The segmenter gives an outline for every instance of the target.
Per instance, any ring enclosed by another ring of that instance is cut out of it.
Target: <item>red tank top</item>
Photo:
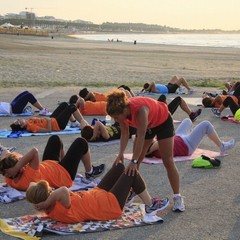
[[[148,128],[152,128],[156,127],[160,125],[168,119],[169,114],[167,105],[165,103],[157,101],[157,100],[147,97],[137,96],[139,97],[135,97],[129,98],[131,117],[131,119],[127,119],[126,122],[131,126],[132,126],[136,128],[138,127],[138,123],[136,118],[137,114],[138,111],[140,107],[145,106],[149,109],[148,119],[149,125],[148,123]]]

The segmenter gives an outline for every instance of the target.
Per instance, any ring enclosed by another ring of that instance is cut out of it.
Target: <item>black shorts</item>
[[[179,87],[180,86],[176,84],[174,83],[175,84],[169,83],[165,86],[168,88],[168,93],[175,93],[176,91]]]
[[[173,121],[171,114],[170,113],[166,121],[158,126],[154,128],[148,129],[145,135],[145,139],[153,139],[156,135],[158,140],[169,138],[174,136],[175,134],[174,128]]]

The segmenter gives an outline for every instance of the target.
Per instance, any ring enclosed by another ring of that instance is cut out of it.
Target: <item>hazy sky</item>
[[[154,24],[163,25],[185,29],[209,29],[238,30],[240,29],[240,0],[117,0],[60,0],[1,0],[0,16],[9,13],[18,13],[25,10],[32,11],[38,16],[51,16],[68,20],[74,20],[79,19],[94,22],[92,23],[100,24],[104,22],[139,23]]]

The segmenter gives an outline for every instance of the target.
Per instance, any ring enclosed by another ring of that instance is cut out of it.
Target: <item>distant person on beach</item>
[[[119,125],[120,124],[116,122],[110,126],[108,126],[104,125],[101,121],[96,121],[94,125],[92,126],[86,126],[82,129],[81,130],[81,136],[90,142],[97,142],[104,141],[104,142],[113,140],[118,139],[120,139],[121,135],[121,129]],[[136,133],[136,129],[130,126],[129,127],[129,137],[130,139],[132,135]]]
[[[215,143],[222,153],[223,153],[235,146],[235,141],[236,140],[232,139],[226,142],[221,141],[213,125],[208,121],[203,121],[201,122],[193,128],[192,123],[190,119],[186,118],[181,123],[176,130],[176,133],[174,137],[174,147],[173,156],[188,156],[192,155],[197,148],[204,137],[207,136],[211,141]],[[161,153],[159,150],[158,143],[155,138],[149,147],[146,156],[149,157],[153,157],[161,158]]]
[[[22,155],[16,152],[11,153],[6,151],[0,162],[0,172],[5,178],[7,184],[12,187],[19,190],[26,191],[31,181],[32,182],[37,182],[41,180],[47,180],[52,188],[57,188],[62,186],[71,187],[77,173],[79,162],[82,160],[85,170],[85,175],[87,179],[94,178],[101,175],[105,170],[105,163],[98,166],[93,166],[91,163],[91,158],[87,141],[82,138],[76,138],[70,146],[66,154],[64,154],[63,143],[59,136],[53,134],[48,140],[43,155],[42,162],[39,158],[39,153],[37,148],[33,148],[24,155]]]
[[[69,223],[76,223],[88,221],[105,221],[114,219],[118,219],[121,215],[131,189],[141,198],[145,205],[145,211],[148,216],[153,216],[158,212],[166,208],[169,204],[169,198],[152,198],[149,194],[145,182],[140,173],[130,176],[126,175],[124,171],[125,169],[124,165],[121,163],[111,168],[96,187],[87,191],[83,191],[73,192],[65,187],[63,187],[53,190],[46,181],[41,181],[37,183],[31,183],[26,193],[26,199],[33,204],[35,209],[39,211],[44,211],[48,217],[60,222]]]
[[[190,118],[193,123],[201,113],[201,111],[203,110],[199,109],[195,111],[192,111],[189,107],[188,105],[182,97],[178,96],[177,96],[168,104],[168,108],[169,112],[173,115],[177,109],[179,107],[190,116],[188,117]],[[158,99],[158,101],[159,101],[163,102],[167,104],[166,95],[160,95]]]
[[[5,103],[5,106],[8,105],[8,109],[10,110],[8,114],[12,114],[10,113],[16,114],[20,114],[26,112],[31,113],[32,111],[30,106],[27,107],[28,102],[39,110],[41,115],[47,115],[52,114],[44,107],[43,107],[41,103],[35,98],[33,94],[28,91],[24,91],[19,94],[13,99],[11,103]],[[3,113],[3,114],[7,112],[1,112],[1,110],[0,109],[0,113]]]
[[[18,119],[13,122],[10,126],[13,132],[14,131],[18,131],[27,130],[27,131],[36,133],[37,132],[43,132],[41,133],[47,132],[60,131],[65,129],[67,125],[69,120],[72,122],[78,121],[80,128],[82,128],[86,125],[88,125],[87,121],[84,119],[82,115],[74,104],[69,104],[65,102],[62,102],[54,111],[49,117],[38,118],[34,117],[27,119]]]
[[[216,97],[212,97],[208,95],[204,94],[202,98],[203,98],[202,101],[203,106],[207,108],[219,108],[223,103],[225,99],[229,97],[233,99],[233,100],[237,105],[240,101],[240,83],[235,89],[233,94],[223,95],[217,95]]]
[[[167,85],[159,84],[154,83],[156,82],[152,82],[150,83],[148,82],[143,85],[143,90],[142,88],[141,92],[148,92],[166,94],[171,93],[175,93],[180,86],[184,86],[188,91],[188,93],[192,93],[193,91],[194,90],[190,88],[185,78],[181,77],[174,76],[168,83]]]
[[[114,163],[114,165],[124,162],[124,152],[127,146],[129,138],[129,126],[136,128],[136,139],[133,146],[133,154],[132,159],[125,171],[127,175],[132,176],[136,174],[147,151],[155,136],[157,136],[159,147],[162,157],[174,195],[173,197],[174,201],[173,211],[178,212],[186,211],[183,199],[180,193],[180,182],[178,170],[173,160],[173,143],[174,129],[173,120],[166,104],[151,98],[140,96],[129,98],[128,99],[125,93],[119,90],[115,90],[108,94],[107,108],[107,112],[114,120],[120,124],[121,131],[120,148],[118,155]]]

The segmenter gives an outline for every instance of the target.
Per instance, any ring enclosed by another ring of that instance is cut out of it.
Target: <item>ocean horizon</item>
[[[140,34],[142,33],[136,34],[116,34],[112,33],[104,34],[98,33],[100,34],[83,34],[69,35],[72,37],[88,40],[99,41],[106,41],[134,43],[135,40],[137,44],[138,43],[160,44],[167,45],[193,46],[210,47],[240,48],[240,34]]]

